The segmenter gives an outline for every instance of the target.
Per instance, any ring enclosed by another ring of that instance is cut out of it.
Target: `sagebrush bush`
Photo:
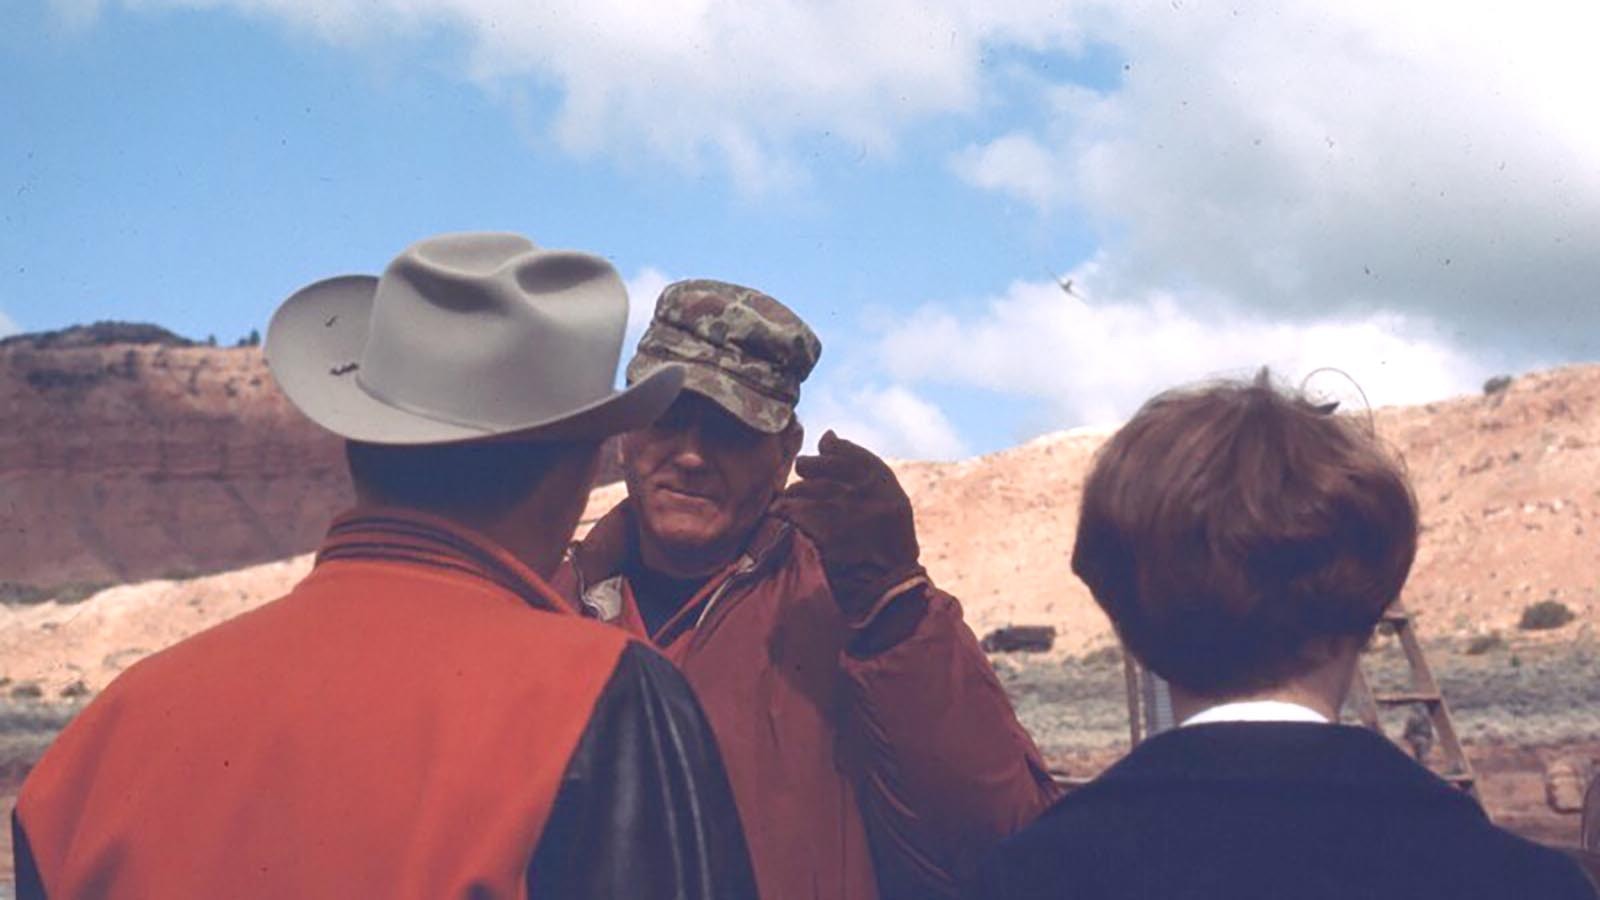
[[[0,582],[0,604],[29,604],[42,602],[51,599],[52,593],[48,588],[17,582]]]
[[[1572,621],[1576,616],[1565,604],[1555,600],[1545,600],[1532,604],[1524,609],[1518,627],[1523,630],[1546,630],[1558,628]]]
[[[24,605],[55,601],[61,603],[73,603],[81,601],[111,586],[112,582],[85,581],[67,582],[56,585],[35,585],[17,582],[0,581],[0,605]]]
[[[1507,644],[1498,631],[1477,635],[1470,640],[1465,649],[1465,654],[1470,656],[1481,655],[1496,650],[1504,648]]]
[[[55,601],[63,604],[80,602],[113,585],[108,582],[86,582],[69,582],[57,587],[53,593]]]
[[[1492,395],[1500,393],[1509,388],[1514,379],[1509,375],[1502,374],[1487,379],[1483,386],[1483,393],[1486,395]]]
[[[1123,661],[1123,653],[1121,647],[1114,645],[1108,645],[1086,653],[1082,658],[1082,663],[1087,666],[1120,666]]]
[[[36,682],[26,681],[15,684],[10,691],[12,698],[24,700],[34,700],[42,698],[43,690]]]

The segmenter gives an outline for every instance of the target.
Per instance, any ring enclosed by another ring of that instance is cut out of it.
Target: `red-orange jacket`
[[[584,605],[586,612],[653,641],[688,676],[711,722],[731,779],[762,895],[770,900],[951,896],[985,850],[1034,819],[1058,794],[1034,745],[1022,727],[953,597],[928,587],[916,600],[928,606],[913,630],[878,652],[860,653],[877,622],[852,632],[834,601],[812,541],[784,521],[769,517],[760,524],[742,556],[703,587],[671,621],[647,636],[623,570],[637,535],[626,501],[597,523],[554,578],[555,588]]]
[[[161,652],[125,672],[64,731],[23,785],[14,819],[20,897],[302,898],[589,897],[749,897],[753,890],[746,853],[713,741],[683,678],[648,648],[578,616],[531,571],[483,537],[430,517],[385,510],[336,521],[313,572],[288,595]]]

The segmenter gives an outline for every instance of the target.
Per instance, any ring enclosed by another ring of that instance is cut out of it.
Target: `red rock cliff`
[[[0,581],[36,585],[81,581],[120,581],[170,574],[212,571],[290,555],[315,545],[332,513],[349,500],[340,444],[296,412],[276,388],[257,347],[220,348],[196,345],[150,327],[96,326],[37,336],[23,336],[0,343],[0,557]]]
[[[153,325],[101,323],[0,340],[0,592],[37,596],[35,589],[74,583],[108,583],[218,571],[302,553],[316,546],[331,516],[349,503],[350,495],[340,442],[305,419],[276,388],[258,346],[223,348],[196,344]],[[619,480],[614,446],[602,450],[601,484]]]

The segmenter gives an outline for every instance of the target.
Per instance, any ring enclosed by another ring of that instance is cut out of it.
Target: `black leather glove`
[[[819,549],[833,595],[848,621],[858,625],[870,615],[887,593],[926,575],[918,562],[919,554],[911,503],[888,465],[871,452],[828,431],[820,438],[817,456],[802,456],[795,462],[800,481],[790,486],[775,502],[773,511],[798,526]]]

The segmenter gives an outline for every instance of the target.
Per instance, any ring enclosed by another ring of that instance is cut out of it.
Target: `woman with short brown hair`
[[[1587,878],[1564,856],[1493,827],[1471,798],[1435,776],[1371,730],[1335,724],[1362,648],[1401,590],[1417,549],[1417,506],[1401,467],[1365,429],[1272,384],[1265,370],[1257,379],[1169,391],[1151,400],[1101,449],[1085,486],[1072,565],[1136,659],[1169,681],[1178,727],[1148,740],[1090,784],[1065,798],[989,858],[975,893],[985,897],[1169,898],[1406,898],[1593,898]]]
[[[1073,560],[1073,571],[1085,582],[1131,652],[1195,703],[1270,689],[1303,676],[1334,659],[1348,659],[1370,637],[1384,610],[1397,598],[1416,554],[1418,522],[1415,502],[1402,470],[1371,437],[1345,417],[1325,414],[1296,395],[1277,390],[1264,372],[1254,381],[1175,390],[1155,397],[1101,449],[1085,487]]]

